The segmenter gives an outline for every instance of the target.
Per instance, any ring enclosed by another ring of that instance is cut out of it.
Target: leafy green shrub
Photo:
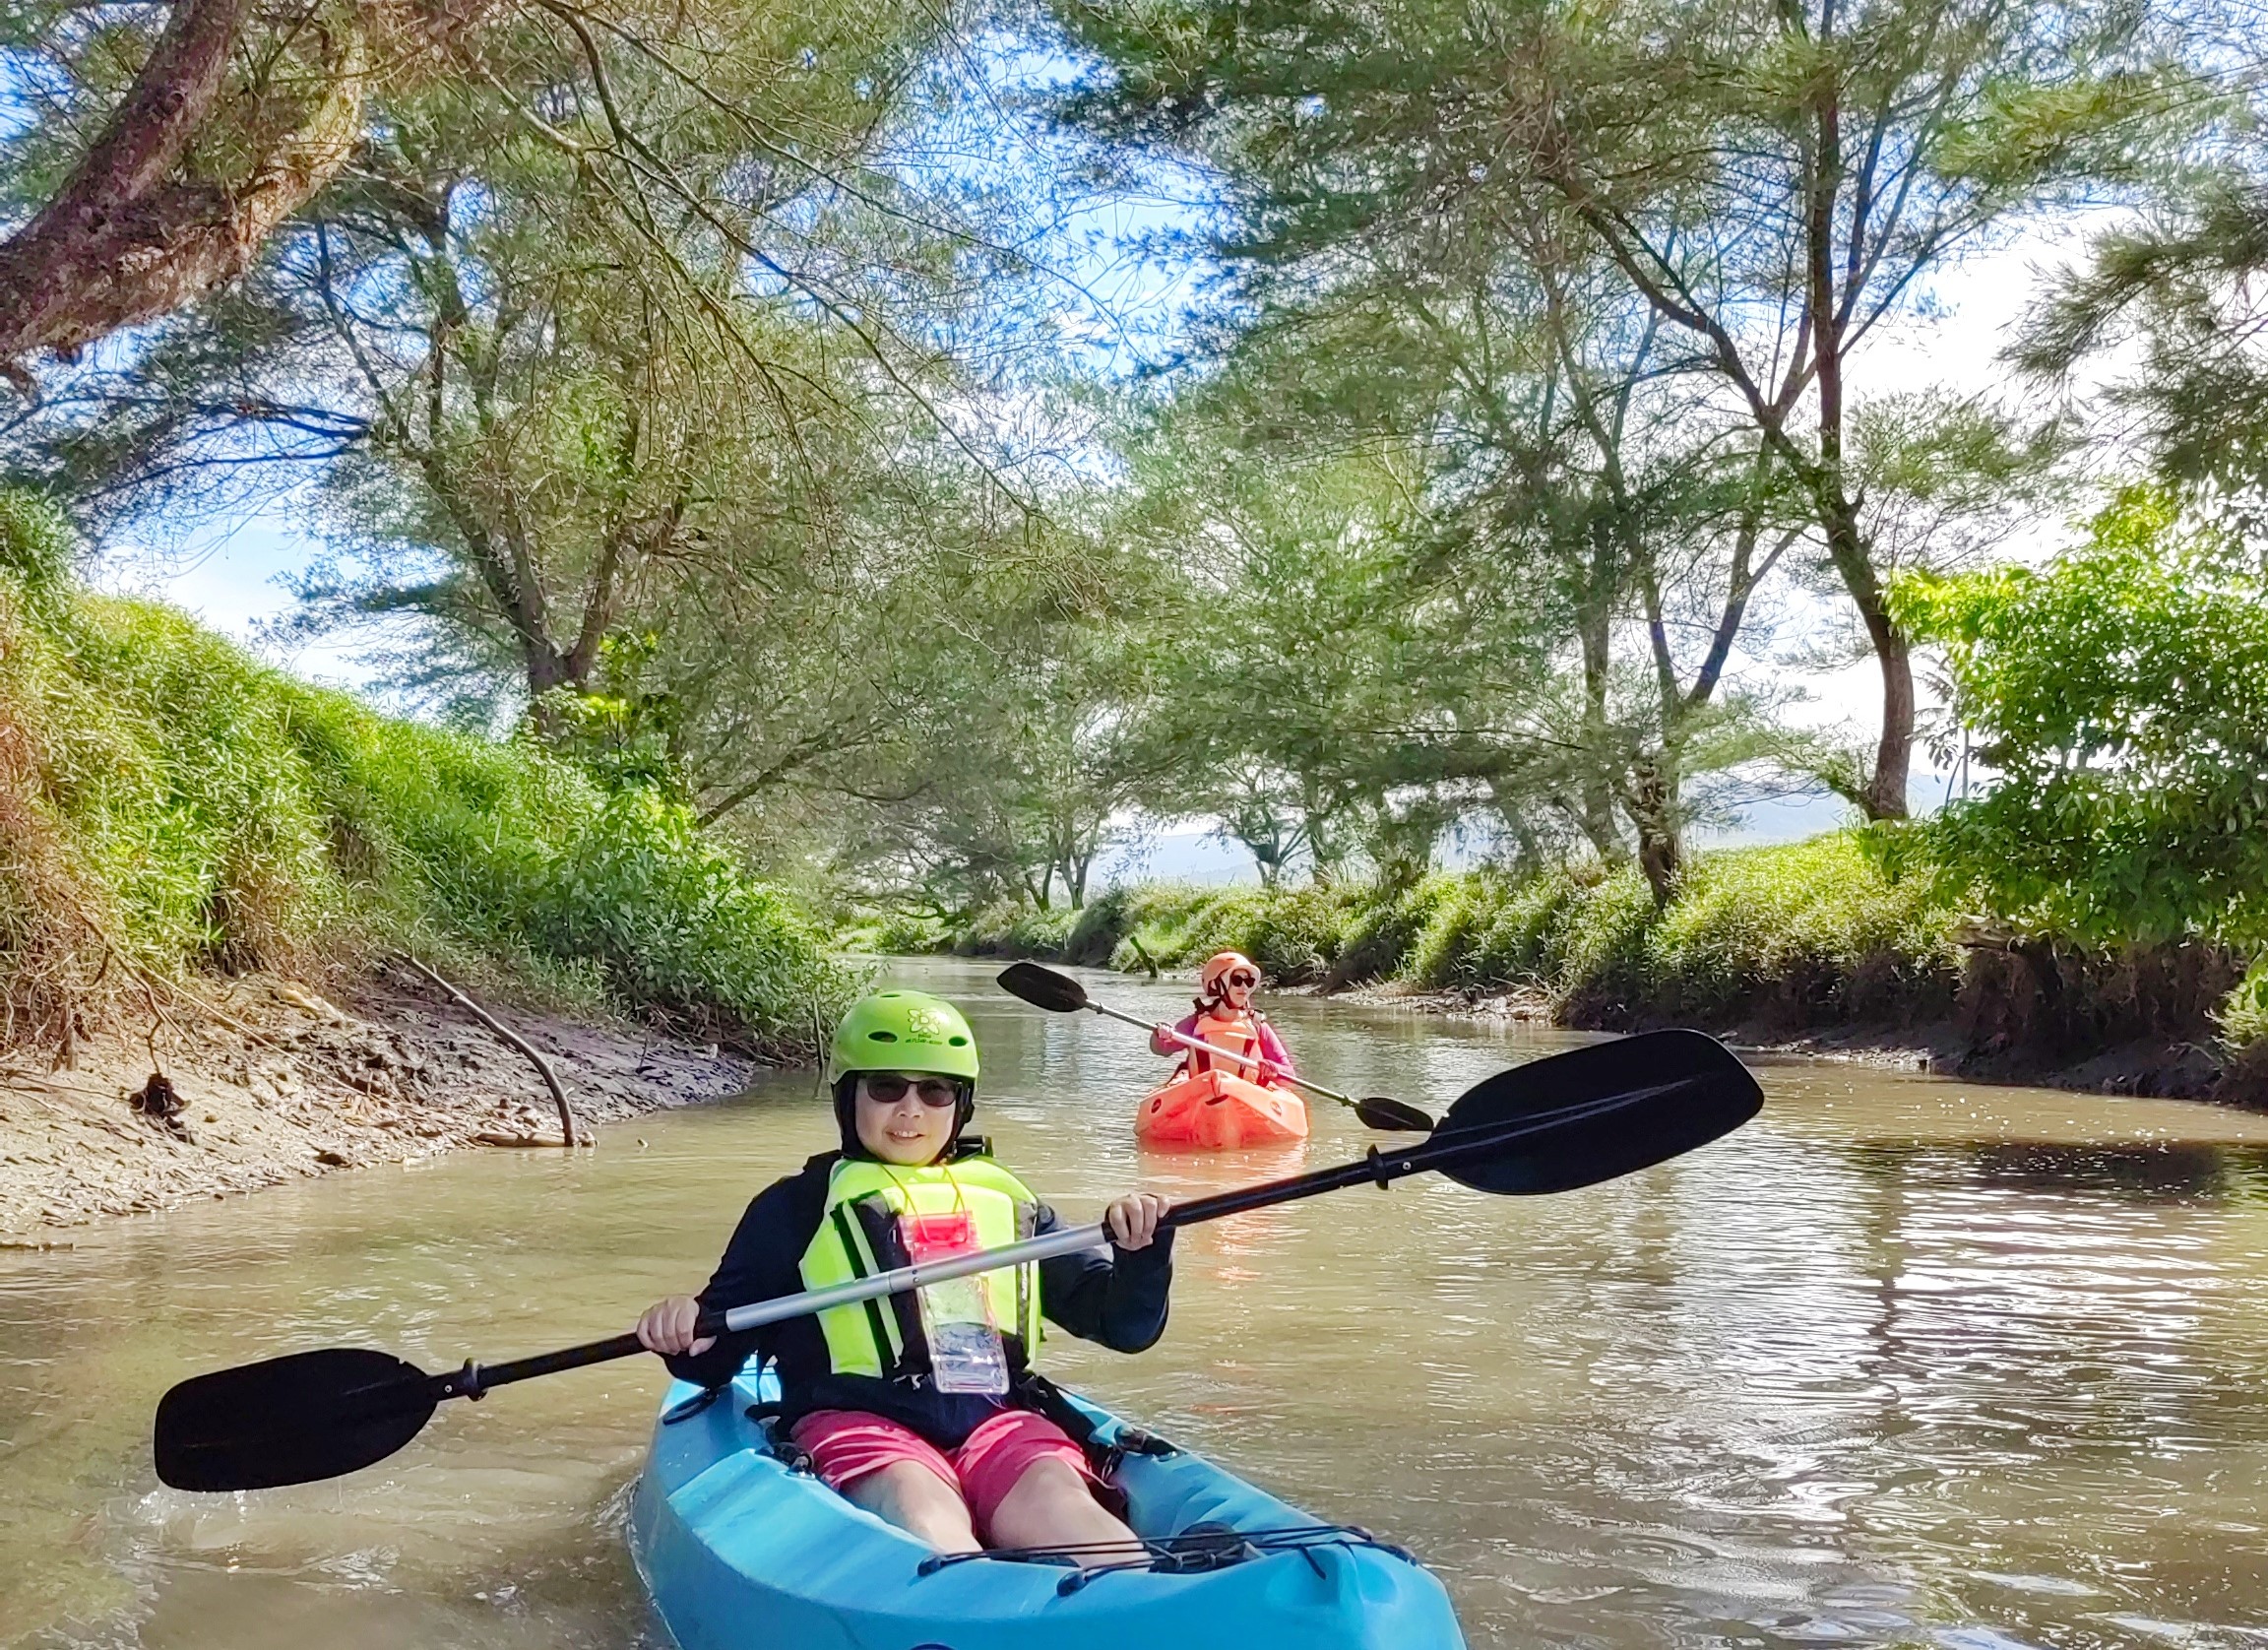
[[[1473,985],[1467,965],[1505,894],[1502,879],[1484,872],[1476,876],[1434,876],[1418,887],[1419,895],[1431,889],[1423,925],[1405,953],[1404,972],[1419,985],[1433,989]]]
[[[34,601],[43,601],[68,588],[75,542],[64,513],[43,496],[21,488],[0,488],[0,575],[11,577]]]
[[[1637,868],[1560,867],[1519,882],[1492,871],[1432,874],[1412,887],[1262,889],[1155,884],[1106,892],[1074,918],[1014,907],[987,914],[964,943],[1095,964],[1139,968],[1134,941],[1163,969],[1187,973],[1218,949],[1244,950],[1277,982],[1346,984],[1386,977],[1477,994],[1513,988],[1543,989],[1575,1024],[1615,1025],[1662,1015],[1720,1023],[1755,1015],[1810,1023],[1853,1018],[1896,1019],[1948,1010],[1960,975],[1952,913],[1929,874],[1893,876],[1862,835],[1839,832],[1794,846],[1708,852],[1691,857],[1679,895],[1662,912]]]
[[[1583,908],[1595,877],[1587,881],[1567,869],[1554,869],[1523,882],[1498,886],[1487,898],[1475,900],[1462,950],[1445,947],[1437,965],[1441,984],[1472,990],[1525,986],[1556,987],[1567,945],[1567,930]]]
[[[1555,985],[1567,1016],[1577,1023],[1609,1024],[1644,1010],[1657,984],[1646,940],[1657,914],[1650,888],[1636,866],[1624,866],[1610,873],[1570,901],[1564,925],[1554,937],[1561,949]]]
[[[1149,884],[1125,894],[1123,931],[1139,942],[1144,951],[1162,968],[1178,966],[1189,958],[1203,937],[1198,930],[1217,902],[1225,896],[1220,889],[1184,884]],[[1114,959],[1114,966],[1132,966],[1130,951],[1127,960]]]
[[[2241,981],[2233,988],[2214,1016],[2228,1048],[2240,1056],[2250,1052],[2256,1059],[2260,1050],[2268,1050],[2268,953],[2254,960]]]
[[[1945,649],[1961,719],[1979,737],[1979,756],[2001,776],[1983,796],[1953,804],[1920,830],[1948,899],[1980,888],[1994,910],[2018,925],[2102,947],[2201,937],[2248,947],[2268,939],[2268,588],[2256,560],[2213,532],[2186,529],[2169,495],[2133,487],[2096,518],[2088,541],[2040,569],[2002,568],[1951,578],[1909,576],[1892,589],[1897,615],[1912,634]]]
[[[957,955],[1058,958],[1079,912],[1065,907],[1042,911],[1019,900],[990,906],[976,913],[956,935],[952,948]]]
[[[1425,980],[1427,971],[1413,955],[1443,904],[1463,904],[1468,878],[1435,873],[1405,889],[1381,888],[1374,893],[1356,895],[1357,904],[1346,928],[1339,955],[1331,971],[1331,984],[1339,984],[1406,976]]]
[[[1249,955],[1272,980],[1289,984],[1319,980],[1338,954],[1348,909],[1345,897],[1323,888],[1272,890],[1157,884],[1103,892],[1082,910],[1038,911],[1024,902],[1010,902],[978,912],[962,926],[953,948],[964,955],[1017,955],[1134,970],[1145,954],[1163,970],[1191,970],[1216,951],[1234,948]]]
[[[1251,957],[1269,979],[1283,984],[1318,981],[1337,955],[1347,910],[1342,895],[1313,886],[1294,889],[1177,890],[1166,900],[1137,902],[1134,932],[1161,968],[1192,970],[1206,958],[1222,950],[1237,950]]]
[[[1075,966],[1108,966],[1123,943],[1128,929],[1129,899],[1126,889],[1114,888],[1103,892],[1082,909],[1069,929],[1061,951],[1061,960]]]
[[[594,958],[622,998],[659,1007],[706,1030],[761,1046],[816,1041],[850,992],[851,982],[826,961],[820,935],[775,892],[748,879],[731,859],[702,837],[689,807],[640,788],[613,793],[584,829],[566,843],[530,895],[531,929],[557,956]]]
[[[1720,1019],[1765,1009],[1803,1021],[1895,1016],[1947,1008],[1957,984],[1959,958],[1951,939],[1949,914],[1925,876],[1890,881],[1853,834],[1836,833],[1788,847],[1727,851],[1697,857],[1685,885],[1646,937],[1647,973],[1657,984],[1656,1002],[1663,1012]]]
[[[926,913],[885,912],[878,918],[837,938],[848,947],[887,955],[914,955],[949,950],[953,935],[946,922]]]
[[[745,1045],[780,1052],[808,1051],[813,1029],[850,989],[808,923],[701,836],[684,810],[639,791],[609,796],[578,770],[526,745],[497,743],[380,717],[346,696],[309,688],[263,667],[173,609],[63,588],[34,603],[17,558],[0,572],[0,991],[32,1036],[129,988],[133,970],[166,977],[197,969],[351,967],[384,948],[410,948],[472,973],[574,998],[650,1006]]]

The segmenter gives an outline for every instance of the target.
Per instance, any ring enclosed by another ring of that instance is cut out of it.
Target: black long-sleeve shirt
[[[900,1422],[944,1448],[956,1447],[986,1418],[1014,1398],[940,1393],[927,1383],[834,1374],[818,1319],[808,1314],[752,1330],[723,1334],[707,1352],[666,1359],[673,1375],[709,1387],[730,1380],[753,1352],[778,1363],[788,1422],[821,1408],[876,1413]],[[1156,1342],[1166,1327],[1171,1273],[1169,1229],[1143,1250],[1125,1251],[1109,1245],[1042,1261],[1040,1267],[1042,1313],[1069,1334],[1126,1353],[1141,1352]],[[699,1300],[711,1312],[801,1292],[800,1262],[823,1219],[828,1182],[840,1151],[811,1158],[800,1172],[769,1186],[750,1203]],[[1057,1229],[1060,1223],[1051,1208],[1039,1207],[1034,1235]]]

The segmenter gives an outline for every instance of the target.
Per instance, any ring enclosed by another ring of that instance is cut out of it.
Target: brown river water
[[[1433,1176],[1327,1197],[1182,1234],[1171,1328],[1140,1358],[1051,1341],[1051,1370],[1324,1517],[1361,1524],[1410,1546],[1445,1578],[1476,1646],[1939,1645],[1960,1649],[2268,1646],[2268,1120],[2202,1107],[1969,1085],[1832,1064],[1766,1064],[1767,1111],[1731,1139],[1636,1177],[1550,1198],[1484,1197]],[[615,1124],[590,1154],[465,1153],[88,1229],[69,1251],[0,1253],[0,1645],[205,1650],[585,1650],[660,1647],[623,1546],[622,1521],[662,1380],[651,1361],[620,1362],[452,1405],[403,1453],[345,1482],[203,1498],[157,1488],[147,1456],[151,1408],[169,1382],[206,1368],[321,1345],[380,1345],[434,1370],[617,1332],[656,1295],[698,1285],[749,1194],[833,1139],[812,1076],[789,1073],[733,1102]],[[889,971],[970,1006],[987,1065],[982,1121],[1007,1161],[1075,1220],[1136,1183],[1183,1196],[1287,1172],[1300,1155],[1158,1158],[1135,1150],[1129,1116],[1162,1066],[1131,1028],[1032,1011],[989,986],[990,968],[924,961]],[[1313,1077],[1440,1109],[1474,1079],[1570,1041],[1345,1004],[1279,998],[1270,1011]],[[1373,1140],[1341,1109],[1318,1104],[1306,1165],[1340,1162]],[[1090,976],[1099,997],[1165,1016],[1186,999],[1173,987]]]

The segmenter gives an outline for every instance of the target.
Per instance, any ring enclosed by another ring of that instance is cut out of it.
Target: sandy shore
[[[335,1002],[285,980],[255,976],[197,984],[210,1013],[177,1012],[155,1040],[155,1060],[170,1082],[179,1110],[160,1117],[140,1102],[154,1070],[154,1048],[138,1035],[80,1044],[69,1066],[50,1070],[54,1049],[21,1050],[0,1064],[0,1240],[19,1247],[54,1241],[62,1230],[99,1216],[143,1212],[257,1189],[293,1178],[471,1146],[559,1146],[557,1111],[531,1063],[455,1005],[371,981]],[[586,1136],[612,1119],[739,1091],[758,1069],[753,1063],[661,1035],[491,1005],[490,1010],[550,1059]]]

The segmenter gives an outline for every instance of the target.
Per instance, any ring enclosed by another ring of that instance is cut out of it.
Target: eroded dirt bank
[[[179,1104],[169,1116],[154,1115],[145,1095],[154,1067],[153,1045],[137,1033],[78,1044],[67,1066],[53,1069],[54,1049],[22,1050],[0,1063],[0,1241],[36,1244],[96,1216],[150,1211],[346,1168],[412,1159],[463,1146],[557,1145],[560,1130],[551,1099],[530,1062],[457,1006],[372,980],[329,997],[271,976],[201,982],[198,993],[215,1013],[173,1014],[155,1038],[155,1057]],[[751,1062],[657,1034],[491,1005],[491,1011],[550,1059],[586,1135],[612,1119],[739,1091],[758,1068]]]
[[[2207,1102],[2268,1111],[2268,1074],[2252,1063],[2233,1064],[2214,1052],[2206,1031],[2187,1038],[2160,1033],[2106,1041],[2043,1036],[2017,1038],[1995,1028],[1984,1032],[1967,1016],[1934,1018],[1912,1023],[1792,1027],[1783,1016],[1763,1016],[1699,1023],[1743,1052],[1833,1060],[2027,1086]],[[1621,1033],[1691,1022],[1638,1010],[1571,1024],[1555,1001],[1542,990],[1469,994],[1407,988],[1390,982],[1329,993],[1421,1012],[1486,1020],[1508,1020]]]

